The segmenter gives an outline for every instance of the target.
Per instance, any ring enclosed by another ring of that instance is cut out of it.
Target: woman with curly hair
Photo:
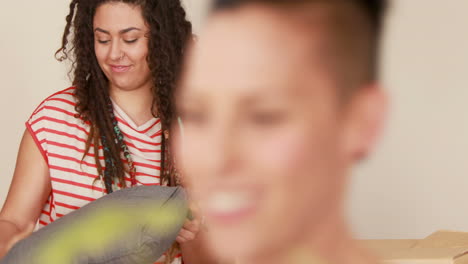
[[[177,180],[173,173],[168,132],[173,117],[172,92],[179,73],[186,43],[192,39],[191,23],[186,20],[186,14],[179,0],[72,0],[66,22],[61,48],[55,53],[59,62],[70,58],[72,65],[73,87],[58,92],[45,99],[33,113],[26,123],[26,129],[20,147],[15,172],[8,196],[0,214],[0,258],[19,239],[29,235],[37,224],[42,228],[63,216],[115,190],[138,185],[155,185],[176,186]],[[177,238],[184,255],[184,243],[191,249],[199,228],[199,222],[195,220],[184,225]],[[166,263],[181,263],[181,254],[175,253],[166,258]]]

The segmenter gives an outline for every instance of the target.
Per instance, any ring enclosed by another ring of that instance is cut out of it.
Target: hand
[[[180,243],[180,244],[195,240],[197,236],[203,227],[204,223],[203,217],[201,217],[199,210],[199,208],[195,203],[191,202],[189,207],[190,209],[188,214],[187,219],[184,224],[176,239],[176,241]]]
[[[201,224],[199,219],[195,218],[194,220],[186,220],[186,221],[183,226],[176,239],[176,241],[182,244],[191,241],[195,240],[201,228]]]

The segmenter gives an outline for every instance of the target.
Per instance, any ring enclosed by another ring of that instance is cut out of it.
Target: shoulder
[[[36,110],[37,110],[42,106],[46,106],[57,107],[65,109],[74,109],[76,104],[75,89],[76,91],[75,87],[71,87],[66,89],[65,89],[55,93],[51,95],[42,101],[42,102]]]
[[[62,90],[51,95],[42,101],[32,114],[32,116],[38,115],[42,115],[51,111],[55,112],[59,112],[67,114],[74,116],[76,113],[75,107],[76,105],[75,87],[71,87],[66,89]]]
[[[75,91],[75,87],[71,87],[55,93],[44,99],[34,111],[31,115],[28,121],[30,123],[36,120],[41,119],[51,119],[51,118],[63,120],[67,120],[75,122],[77,113],[75,109],[76,103]]]

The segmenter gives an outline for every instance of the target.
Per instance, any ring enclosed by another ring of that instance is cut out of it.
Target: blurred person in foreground
[[[252,0],[248,1],[218,1],[197,44],[191,47],[176,95],[176,106],[180,118],[179,127],[175,127],[176,159],[189,191],[198,202],[208,228],[207,236],[211,252],[224,259],[237,259],[239,263],[328,263],[332,264],[363,263],[376,263],[375,259],[354,241],[345,219],[343,205],[349,174],[353,166],[368,155],[380,133],[386,116],[387,98],[378,82],[378,47],[386,1],[332,0],[301,1],[283,0]]]

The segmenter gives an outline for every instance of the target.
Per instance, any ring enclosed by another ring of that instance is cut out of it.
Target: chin
[[[133,89],[134,88],[131,84],[130,86],[130,82],[124,81],[126,82],[119,81],[121,82],[114,82],[116,88],[120,89],[121,90],[128,91]]]
[[[130,78],[130,76],[114,76],[114,78],[110,79],[110,83],[116,88],[120,90],[128,91],[133,90],[138,87],[141,83],[141,81],[137,79],[133,78]]]
[[[254,230],[249,231],[245,230],[239,230],[235,228],[227,230],[213,229],[209,230],[208,235],[209,242],[208,245],[213,253],[221,259],[230,260],[236,259],[247,260],[257,259],[259,252],[264,252],[268,250],[269,246],[266,242],[268,241],[266,237],[258,233]]]

